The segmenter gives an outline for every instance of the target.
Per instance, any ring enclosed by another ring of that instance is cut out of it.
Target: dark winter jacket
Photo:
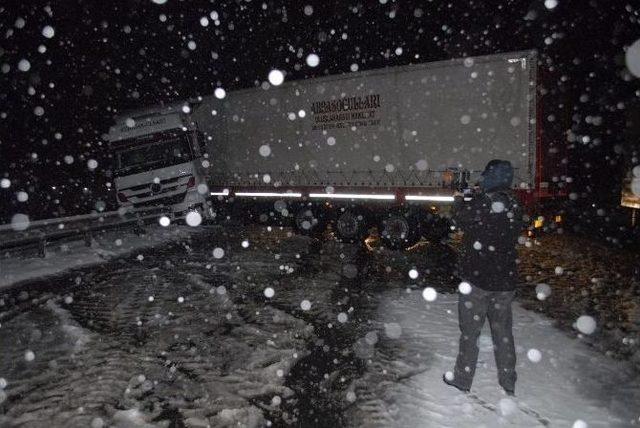
[[[463,243],[459,261],[459,275],[462,280],[487,291],[506,291],[515,289],[517,281],[516,247],[523,225],[521,208],[509,188],[513,177],[513,169],[508,161],[492,161],[487,165],[480,186],[483,191],[474,195],[470,201],[465,201],[460,197],[456,197],[453,208],[453,220],[457,228],[463,231]]]

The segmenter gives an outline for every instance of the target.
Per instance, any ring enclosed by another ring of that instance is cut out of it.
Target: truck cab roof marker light
[[[442,202],[453,202],[455,197],[451,196],[427,195],[406,195],[404,200],[411,201],[419,201]]]
[[[228,196],[230,192],[229,193],[229,189],[225,189],[220,192],[210,192],[210,195],[213,196]]]
[[[310,193],[309,197],[313,198],[336,199],[361,199],[384,200],[395,200],[395,194],[356,194],[334,193]]]
[[[302,193],[274,192],[235,192],[233,195],[243,197],[279,197],[298,198],[302,197]]]

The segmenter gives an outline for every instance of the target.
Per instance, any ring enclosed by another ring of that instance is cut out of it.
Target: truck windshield
[[[154,141],[146,143],[142,145],[131,146],[117,152],[118,175],[131,174],[157,168],[161,168],[187,162],[192,160],[192,154],[188,139],[186,135],[180,135],[178,136],[163,137],[162,141]]]

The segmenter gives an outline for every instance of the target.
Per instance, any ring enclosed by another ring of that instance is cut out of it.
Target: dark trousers
[[[454,372],[454,383],[464,389],[469,389],[472,383],[476,367],[478,352],[478,339],[486,318],[489,318],[499,383],[505,390],[514,391],[517,376],[515,370],[516,359],[514,341],[512,331],[512,310],[511,306],[515,291],[486,291],[473,286],[471,293],[465,295],[460,292],[458,306],[461,335],[459,343],[459,349]]]

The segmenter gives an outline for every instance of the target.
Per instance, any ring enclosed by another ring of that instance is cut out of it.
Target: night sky
[[[10,178],[11,187],[0,190],[0,224],[8,221],[15,212],[27,213],[33,218],[84,213],[105,206],[107,210],[115,206],[114,192],[110,190],[110,158],[100,135],[106,132],[115,114],[125,110],[211,94],[219,85],[228,91],[259,85],[273,67],[285,71],[289,80],[350,72],[353,63],[360,70],[525,49],[538,49],[540,56],[543,133],[566,153],[569,175],[582,202],[614,209],[619,201],[619,187],[629,146],[624,140],[625,112],[638,103],[640,80],[625,71],[624,49],[640,37],[640,4],[633,2],[602,0],[561,0],[533,1],[396,1],[390,0],[344,1],[189,1],[169,0],[160,5],[148,0],[112,1],[62,1],[52,2],[8,0],[0,3],[0,178]],[[320,65],[313,69],[304,60],[312,51],[320,56]],[[49,38],[42,34],[44,26],[51,26],[55,33]],[[98,160],[98,167],[92,171],[86,166],[89,159]],[[20,202],[16,194],[22,190],[28,194],[27,202]]]

